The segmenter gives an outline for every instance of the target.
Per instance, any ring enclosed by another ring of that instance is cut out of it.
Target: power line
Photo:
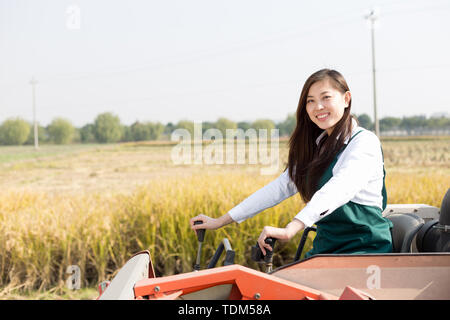
[[[196,91],[182,92],[168,92],[157,95],[149,96],[145,96],[134,98],[128,98],[104,100],[99,104],[116,105],[128,102],[144,102],[161,99],[165,99],[167,97],[172,97],[177,96],[177,97],[201,95],[211,95],[228,93],[232,90],[259,88],[267,86],[281,86],[295,84],[300,84],[298,79],[291,80],[275,81],[270,81],[230,87],[219,90]],[[450,65],[431,65],[422,67],[414,66],[410,66],[386,68],[377,68],[377,73],[395,72],[400,70],[411,70],[437,68],[450,68]],[[346,72],[346,75],[363,75],[372,74],[371,70],[355,71]],[[53,106],[45,103],[42,107],[49,106]],[[98,106],[98,101],[94,103]]]
[[[173,56],[169,58],[173,61],[163,61],[153,64],[130,67],[104,72],[90,72],[84,75],[77,76],[64,79],[52,77],[40,79],[40,83],[47,84],[53,81],[72,81],[102,77],[111,77],[122,74],[151,70],[157,68],[161,68],[193,63],[229,54],[233,54],[247,50],[261,47],[263,46],[276,44],[282,41],[307,37],[314,33],[344,24],[360,18],[360,13],[342,18],[336,15],[337,20],[334,18],[326,19],[327,23],[322,23],[311,27],[306,30],[277,34],[269,38],[247,42],[243,41],[239,42],[234,42],[231,47],[224,47],[217,49],[191,53],[189,56]],[[432,66],[421,66],[384,68],[376,69],[377,72],[389,72],[415,69],[446,68],[450,67],[450,65],[436,65]],[[180,92],[163,94],[162,96],[187,95],[221,94],[229,90],[215,90],[213,91],[205,91],[178,93]],[[298,83],[298,81],[293,81],[273,82],[269,82],[240,86],[237,88],[246,88],[259,87],[267,85]],[[158,99],[162,97],[161,96],[145,97],[134,99],[121,99],[128,102],[133,101],[144,101]],[[399,14],[403,12],[390,11],[385,13],[389,15]],[[374,76],[374,102],[376,105],[375,88],[375,76]],[[424,9],[435,10],[437,7],[427,7]],[[34,99],[34,93],[35,87],[33,84],[33,105],[35,104]],[[116,99],[112,100],[117,104],[121,102]],[[37,126],[35,124],[35,140],[37,136],[36,130]],[[370,71],[358,72],[361,73],[369,73]],[[419,12],[409,10],[409,13]],[[372,71],[375,74],[375,67]],[[35,142],[35,145],[39,144]]]
[[[268,45],[291,39],[306,37],[316,32],[319,32],[357,19],[361,13],[354,13],[359,10],[354,9],[345,11],[338,16],[324,18],[327,22],[313,26],[307,30],[284,33],[278,34],[273,37],[254,41],[248,41],[244,40],[235,42],[220,49],[191,53],[169,57],[169,59],[175,59],[175,61],[164,61],[168,56],[156,58],[153,60],[164,59],[158,63],[154,63],[108,71],[94,72],[89,72],[84,74],[66,77],[65,76],[41,77],[41,83],[46,83],[65,81],[73,81],[109,77],[130,73],[146,71],[161,68],[189,64],[229,54],[233,54],[238,52],[256,48],[266,45]],[[385,7],[391,7],[396,4],[400,3],[405,4],[404,1],[388,1],[378,6]],[[401,11],[390,11],[383,12],[383,15],[397,14],[406,12],[403,10]],[[429,9],[433,10],[437,7],[426,7],[419,10]],[[337,18],[341,18],[343,15],[347,15],[344,19],[335,20]],[[334,19],[331,23],[329,21]]]
[[[122,69],[100,72],[91,72],[77,76],[63,77],[54,76],[49,78],[41,75],[41,83],[45,83],[65,81],[81,80],[108,77],[129,73],[145,71],[161,68],[194,63],[199,61],[203,62],[207,59],[215,58],[221,56],[232,54],[273,44],[292,39],[296,39],[310,36],[314,33],[347,23],[353,20],[358,21],[360,14],[352,10],[353,14],[342,19],[342,15],[332,17],[324,18],[327,22],[312,26],[305,30],[283,33],[265,39],[252,41],[244,40],[227,45],[222,48],[214,50],[197,52],[170,57],[169,59],[175,59],[175,61],[164,61],[157,63],[152,63],[144,65],[122,68]],[[154,58],[154,60],[163,59],[168,59],[165,55],[164,57]],[[336,20],[337,17],[341,19]],[[187,54],[191,56],[186,57]]]
[[[387,10],[383,10],[383,16],[396,15],[412,14],[417,13],[423,13],[427,11],[433,11],[437,10],[450,9],[449,2],[447,1],[443,3],[432,3],[430,3],[435,5],[433,6],[428,6],[428,5],[416,8],[403,8],[396,10],[390,10],[392,11]],[[431,4],[429,3],[427,2],[427,4]]]

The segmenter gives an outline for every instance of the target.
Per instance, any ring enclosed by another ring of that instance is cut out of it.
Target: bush
[[[275,129],[275,125],[273,121],[269,119],[259,119],[261,120],[257,120],[252,123],[251,128],[253,128],[258,131],[260,129],[267,129],[268,131],[269,136],[270,134],[270,130]]]
[[[148,123],[148,124],[150,127],[151,135],[151,139],[154,140],[158,140],[161,136],[164,131],[165,127],[162,123],[158,122],[156,123]]]
[[[190,134],[192,139],[194,136],[194,122],[187,120],[181,120],[177,123],[176,128],[177,129],[186,129]]]
[[[237,124],[234,122],[228,119],[224,118],[220,118],[216,121],[215,126],[215,128],[221,131],[224,138],[225,136],[226,138],[226,129],[237,129]]]
[[[237,126],[239,129],[244,129],[242,130],[246,131],[251,128],[251,123],[244,121],[240,122],[239,123],[238,121]]]
[[[374,125],[369,115],[365,114],[360,114],[362,115],[357,116],[357,120],[358,120],[360,126],[368,130],[374,130]]]
[[[92,124],[87,124],[80,128],[80,134],[81,142],[84,143],[94,143],[96,142],[95,131],[95,126]]]
[[[38,138],[39,144],[48,142],[49,140],[47,129],[45,127],[38,125]],[[29,125],[30,129],[30,132],[27,139],[25,143],[25,145],[34,145],[34,125],[30,123]]]
[[[74,136],[75,130],[71,122],[65,119],[61,118],[57,118],[52,121],[47,130],[49,135],[50,140],[57,144],[67,144],[71,142]]]
[[[295,128],[296,124],[296,118],[294,113],[290,114],[288,114],[287,118],[282,122],[277,125],[277,127],[280,131],[280,136],[290,136],[293,132]]]
[[[21,145],[25,143],[30,133],[30,124],[26,121],[22,119],[18,118],[9,119],[4,121],[0,127],[0,143],[7,145]]]
[[[123,129],[118,116],[116,116],[111,113],[107,112],[99,115],[97,117],[94,124],[95,130],[94,129],[96,140],[101,143],[111,143],[118,142],[121,138],[123,133]]]

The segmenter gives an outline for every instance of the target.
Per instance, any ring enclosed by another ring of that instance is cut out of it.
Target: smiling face
[[[308,92],[306,100],[306,110],[311,120],[320,128],[327,131],[327,134],[330,135],[336,124],[343,116],[345,108],[347,108],[351,99],[351,95],[348,90],[344,93],[338,90],[334,87],[329,79],[325,79],[316,82],[312,84]]]

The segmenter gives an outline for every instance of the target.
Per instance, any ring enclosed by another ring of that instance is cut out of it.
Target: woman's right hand
[[[191,229],[195,230],[200,229],[217,229],[221,227],[221,226],[217,219],[212,218],[202,214],[190,219],[190,223]],[[202,224],[198,224],[196,225],[193,223],[197,221],[202,221]]]
[[[209,217],[203,214],[201,214],[195,217],[190,219],[190,223],[191,229],[195,230],[200,229],[217,229],[223,226],[233,222],[233,221],[229,214],[227,213],[217,219]],[[196,221],[202,221],[202,224],[199,224],[195,225],[194,222]]]

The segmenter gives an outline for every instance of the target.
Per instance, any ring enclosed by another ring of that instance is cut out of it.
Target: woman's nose
[[[316,105],[316,109],[319,110],[325,109],[324,108],[323,104],[319,103]]]

